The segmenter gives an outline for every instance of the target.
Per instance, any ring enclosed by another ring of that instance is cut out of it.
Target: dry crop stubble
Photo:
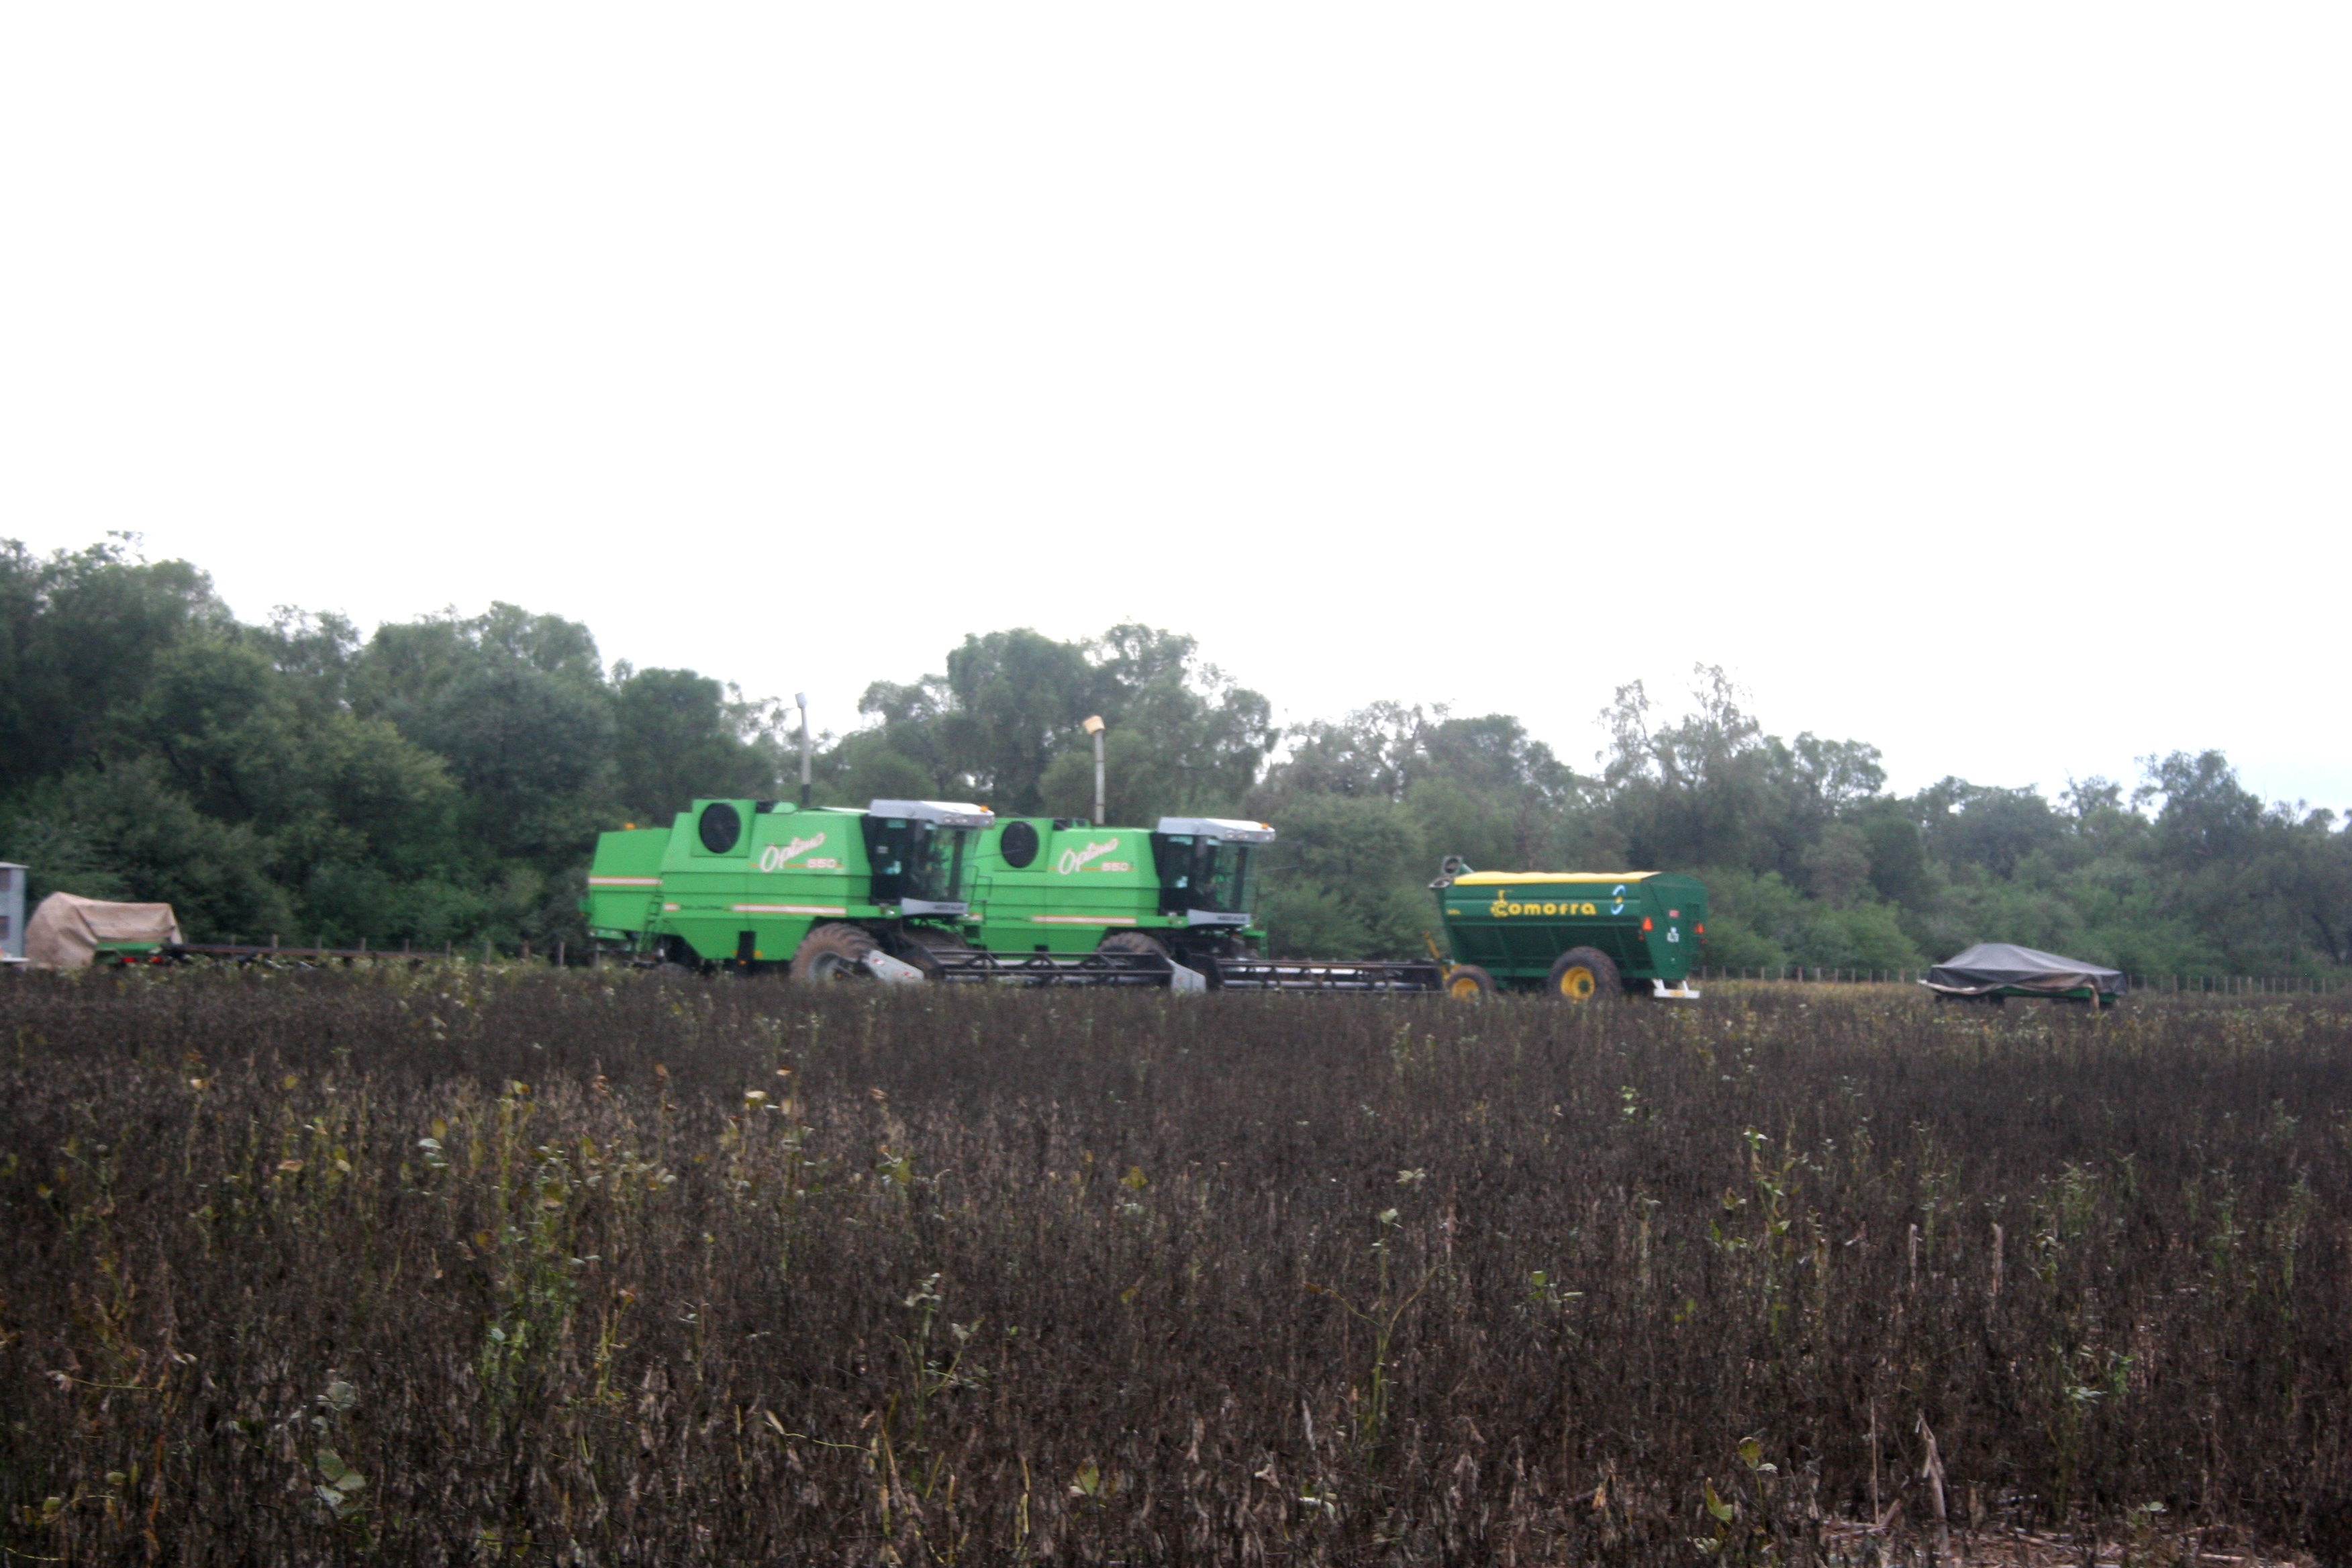
[[[26,977],[1,995],[0,1184],[15,1254],[0,1299],[0,1545],[66,1560],[730,1562],[1852,1560],[1936,1538],[1926,1447],[1932,1434],[1954,1550],[1990,1552],[2004,1527],[2165,1552],[2237,1540],[2338,1553],[2352,1461],[2346,1382],[2352,1373],[2352,1089],[2342,1006],[2142,1000],[2105,1019],[2045,1009],[1935,1010],[1901,993],[1720,986],[1698,1006],[1569,1009],[1545,1003],[882,990],[436,969],[330,976]]]

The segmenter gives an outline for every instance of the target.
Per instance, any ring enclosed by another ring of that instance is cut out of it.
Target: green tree
[[[1105,718],[1108,796],[1113,820],[1149,822],[1160,814],[1236,810],[1276,739],[1267,700],[1200,660],[1192,638],[1137,625],[1122,625],[1087,643],[1062,643],[1026,629],[970,637],[947,658],[947,672],[906,684],[880,682],[869,687],[859,706],[875,725],[840,743],[839,767],[868,780],[929,781],[924,792],[967,796],[1007,814],[1093,815],[1092,750],[1080,724],[1090,715]]]
[[[45,868],[45,891],[68,890],[90,896],[93,884],[118,897],[172,903],[184,931],[197,940],[293,929],[295,908],[285,889],[268,876],[267,847],[250,826],[208,818],[171,785],[163,768],[152,760],[132,758],[104,768],[78,769],[44,782],[22,802],[11,825],[10,840],[75,847],[85,869],[100,875],[69,889],[58,887],[55,868]]]
[[[1318,794],[1299,796],[1287,803],[1276,824],[1280,835],[1265,877],[1267,918],[1276,953],[1294,956],[1402,955],[1420,951],[1423,933],[1435,927],[1433,897],[1425,890],[1424,844],[1409,813],[1393,801]],[[1309,939],[1334,940],[1341,932],[1357,946],[1308,952]],[[1303,923],[1295,932],[1276,922],[1286,913]]]
[[[157,659],[191,627],[228,628],[234,622],[204,574],[184,562],[148,563],[137,556],[135,536],[119,534],[80,551],[37,557],[18,541],[0,541],[0,798],[101,758],[117,740],[116,711],[145,691]]]
[[[384,720],[442,759],[463,792],[463,837],[482,872],[495,876],[499,860],[520,859],[545,877],[584,864],[595,830],[615,819],[614,714],[592,635],[579,624],[498,603],[482,616],[467,618],[450,614],[381,627],[352,661],[348,681],[354,712]]]
[[[1645,868],[1754,865],[1769,844],[1765,830],[1770,820],[1772,753],[1759,723],[1742,707],[1743,696],[1719,667],[1698,667],[1691,711],[1672,724],[1658,724],[1644,688],[1638,680],[1620,689],[1603,717],[1611,740],[1602,777],[1612,823],[1636,866]]]
[[[648,823],[665,820],[697,798],[717,795],[772,799],[784,795],[785,741],[784,722],[777,705],[747,703],[740,690],[688,669],[633,669],[624,664],[614,671],[614,731],[619,802],[633,818]]]

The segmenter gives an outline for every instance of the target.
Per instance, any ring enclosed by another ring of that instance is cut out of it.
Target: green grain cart
[[[1624,994],[1694,1000],[1687,978],[1699,961],[1706,912],[1705,886],[1692,876],[1648,872],[1477,872],[1450,857],[1433,883],[1454,963],[1445,975],[1445,989],[1453,995],[1470,998],[1498,991],[1540,989],[1574,1002],[1607,999]]]

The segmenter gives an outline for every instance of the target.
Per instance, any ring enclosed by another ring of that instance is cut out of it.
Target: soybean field
[[[21,975],[1,987],[0,1544],[10,1563],[1617,1563],[2352,1561],[2352,1010],[2343,998],[2134,997],[2116,1013],[1933,1006],[1913,988],[1717,984],[1686,1005],[804,985],[455,965],[331,973]]]

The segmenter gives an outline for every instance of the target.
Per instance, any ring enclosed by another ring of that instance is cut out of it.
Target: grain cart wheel
[[[1571,1002],[1612,1000],[1622,994],[1622,984],[1615,963],[1606,955],[1590,946],[1569,949],[1554,961],[1547,982],[1553,994]]]
[[[863,977],[863,962],[878,948],[873,938],[856,927],[837,923],[820,924],[808,932],[791,961],[789,974],[793,982],[825,982]]]
[[[1171,956],[1168,947],[1157,937],[1148,932],[1133,931],[1115,931],[1105,936],[1098,944],[1097,952],[1139,953],[1166,958]]]
[[[1445,993],[1452,997],[1464,1000],[1481,1000],[1493,995],[1496,990],[1496,985],[1489,973],[1476,965],[1461,963],[1446,972],[1444,983]]]

